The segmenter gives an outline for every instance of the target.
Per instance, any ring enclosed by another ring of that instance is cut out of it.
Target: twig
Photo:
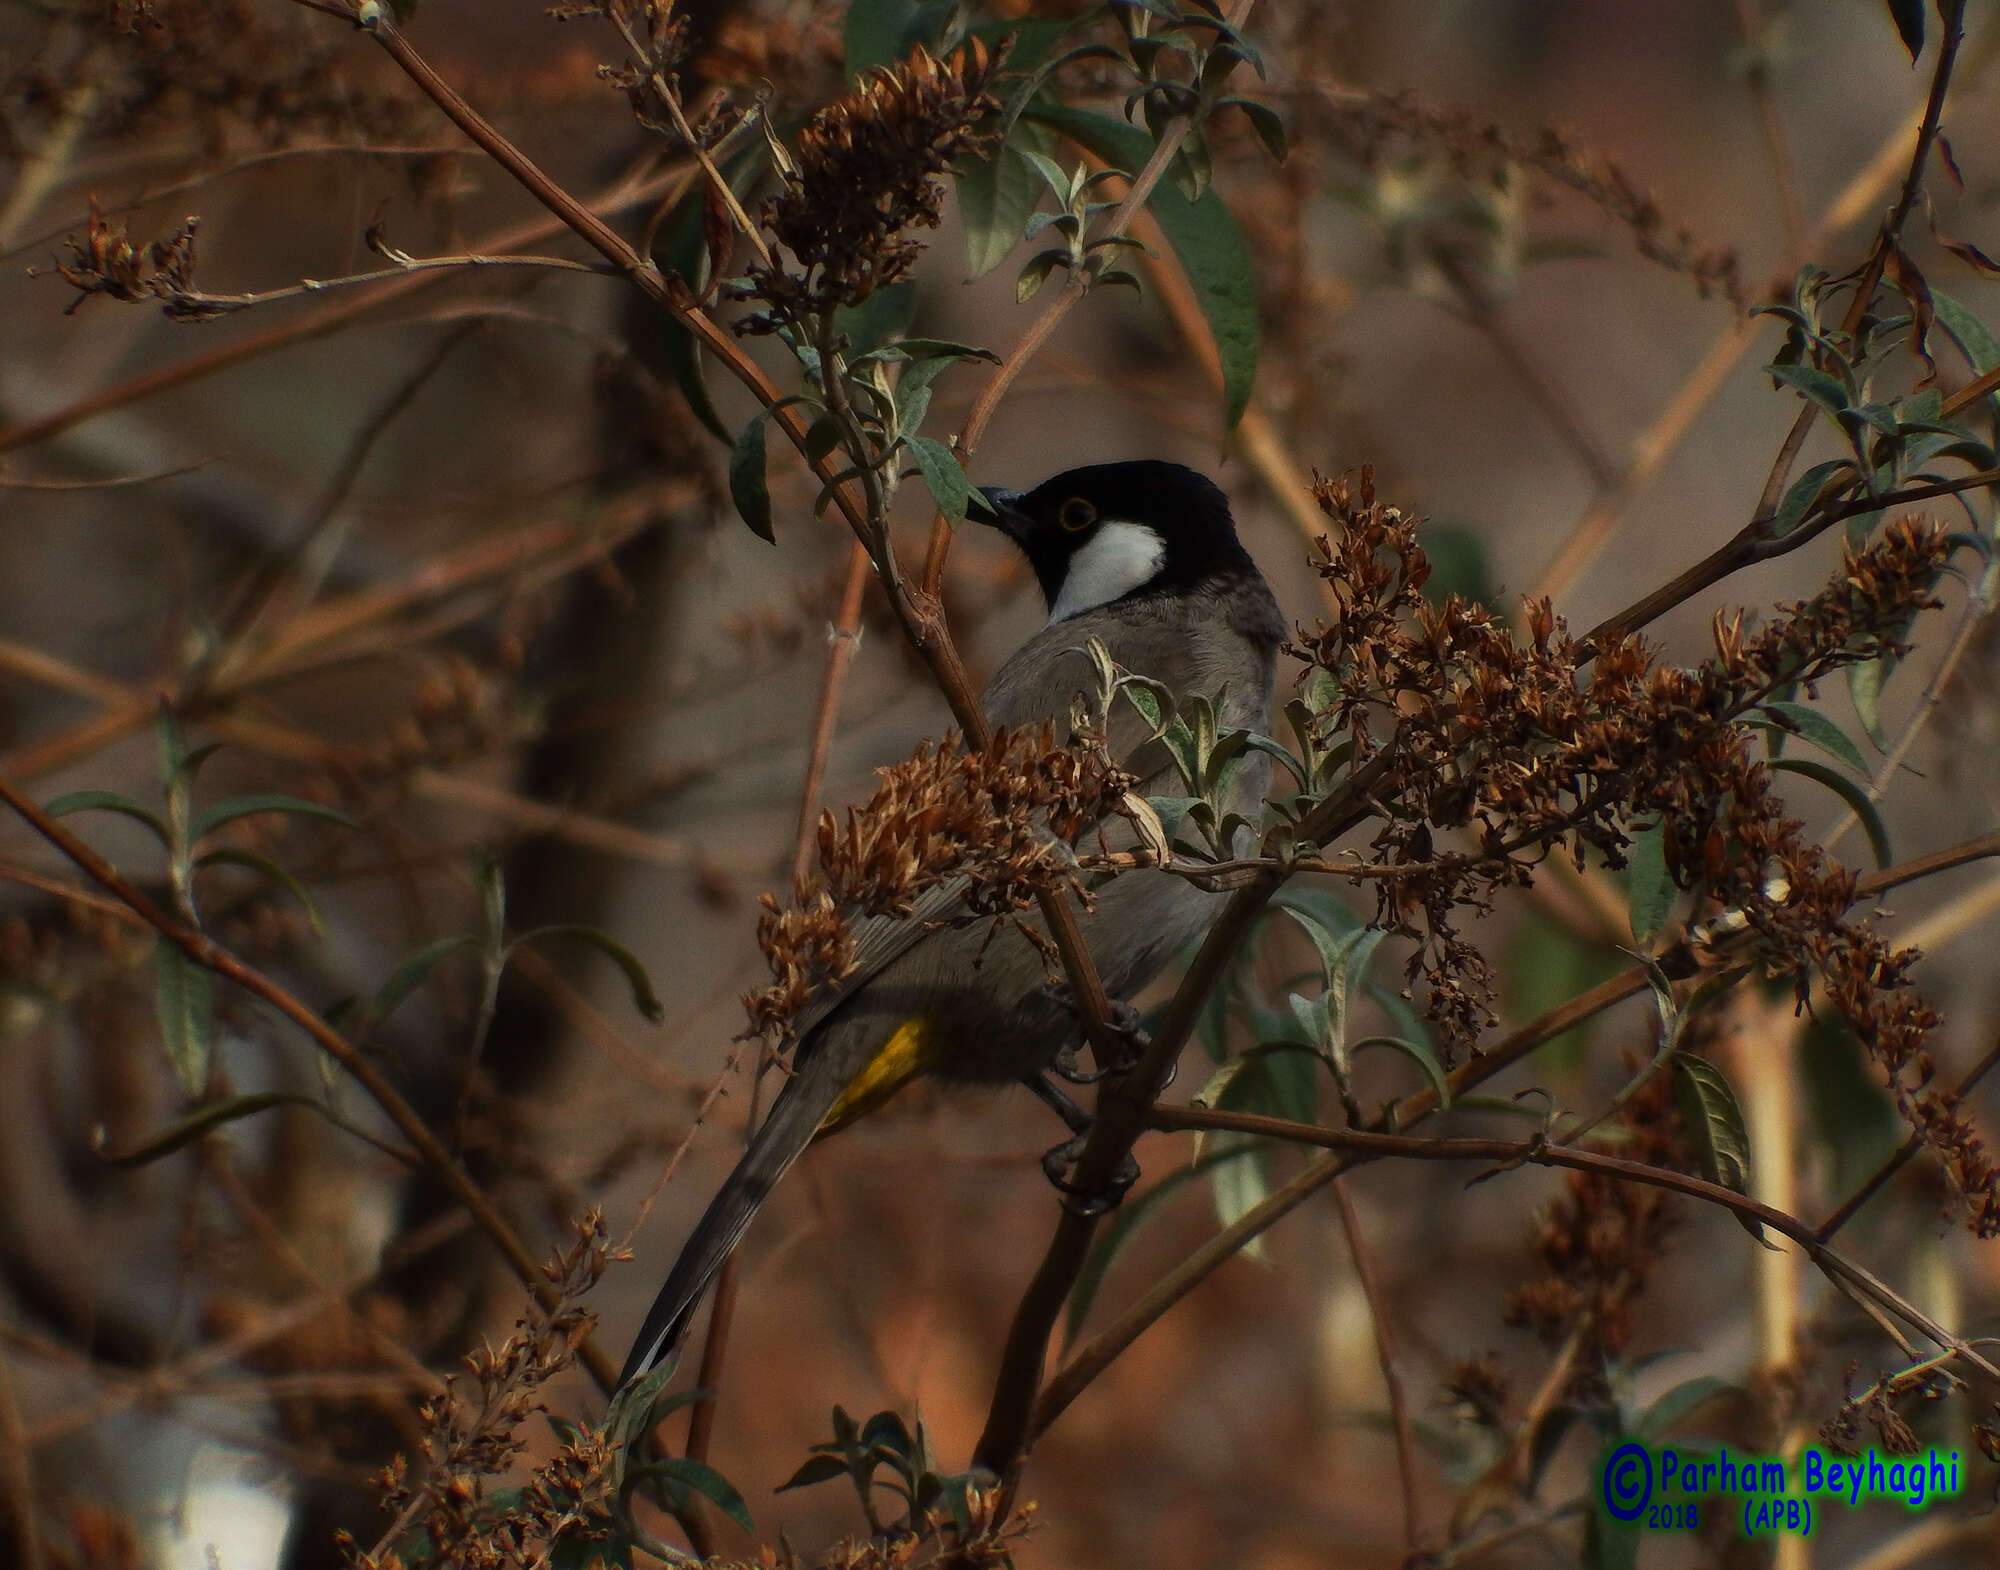
[[[1430,1138],[1327,1127],[1260,1115],[1189,1106],[1155,1106],[1148,1121],[1154,1129],[1227,1131],[1324,1147],[1361,1162],[1387,1158],[1484,1161],[1504,1166],[1531,1165],[1562,1167],[1660,1188],[1712,1204],[1759,1223],[1799,1244],[1822,1271],[1855,1287],[1905,1324],[1998,1382],[2000,1369],[1972,1344],[1956,1336],[1861,1267],[1820,1241],[1813,1227],[1801,1219],[1706,1179],[1602,1152],[1552,1145],[1538,1136],[1525,1141],[1453,1137]]]
[[[829,629],[827,658],[801,792],[792,866],[793,885],[800,886],[807,875],[815,844],[820,795],[837,721],[846,674],[859,643],[862,598],[869,574],[870,557],[858,541],[850,549],[847,575],[835,621]],[[691,1458],[705,1461],[712,1437],[724,1360],[737,1296],[740,1256],[733,1251],[723,1264],[714,1287],[697,1380],[699,1386],[713,1393],[691,1411],[685,1454]],[[756,1131],[763,1071],[760,1063],[745,1129],[746,1142]]]
[[[187,957],[265,1001],[306,1032],[377,1103],[443,1185],[464,1207],[497,1247],[517,1277],[544,1307],[552,1310],[561,1299],[537,1260],[527,1249],[484,1189],[457,1163],[429,1127],[374,1064],[301,1000],[262,972],[236,958],[202,932],[170,916],[83,841],[19,791],[10,780],[0,776],[0,799],[84,872],[128,906]],[[615,1389],[618,1368],[592,1339],[586,1339],[578,1355],[604,1390]]]
[[[330,298],[322,309],[242,337],[104,389],[47,414],[0,429],[0,454],[40,443],[97,416],[202,379],[230,367],[286,347],[332,335],[371,312],[407,294],[435,286],[450,274],[430,273],[406,274],[400,270],[352,298]],[[590,210],[610,212],[656,199],[686,184],[693,170],[682,164],[640,180],[624,179],[588,200]],[[542,217],[489,237],[480,250],[488,255],[509,252],[550,238],[566,226],[558,219]]]
[[[344,0],[293,0],[297,4],[352,23],[366,32],[445,114],[543,204],[657,304],[671,312],[768,410],[781,403],[777,388],[741,347],[700,308],[682,285],[672,282],[548,175],[455,91],[408,41],[380,0],[351,5]],[[896,590],[894,561],[886,535],[875,563],[904,632],[925,661],[969,744],[980,747],[989,737],[989,726],[943,619],[941,603],[934,594],[916,598]],[[1113,1049],[1109,1002],[1070,905],[1057,895],[1043,894],[1037,908],[1061,957],[1071,996],[1094,1046],[1101,1052]],[[832,500],[862,543],[875,546],[873,518],[847,483],[834,485],[836,455],[828,453],[808,462],[831,485]],[[784,405],[770,416],[804,454],[808,427],[795,405]],[[1113,220],[1122,219],[1151,186],[1137,182]],[[1166,165],[1157,158],[1148,165],[1155,181]],[[1255,0],[1240,0],[1243,11]]]
[[[1398,1364],[1398,1351],[1390,1308],[1381,1287],[1353,1200],[1344,1182],[1337,1181],[1332,1184],[1332,1193],[1359,1282],[1368,1303],[1378,1358],[1388,1396],[1402,1496],[1406,1555],[1415,1556],[1421,1551],[1423,1533],[1418,1497],[1415,1443],[1406,1394]]]
[[[1592,1306],[1581,1311],[1543,1374],[1503,1448],[1468,1487],[1461,1490],[1450,1525],[1454,1538],[1462,1537],[1474,1527],[1491,1504],[1496,1492],[1511,1496],[1521,1491],[1521,1463],[1529,1455],[1538,1429],[1570,1385],[1579,1358],[1597,1322],[1597,1310]],[[1630,1272],[1623,1272],[1605,1288],[1605,1298],[1620,1297],[1629,1288]]]
[[[1797,253],[1805,224],[1792,157],[1771,86],[1771,55],[1765,35],[1768,31],[1758,11],[1757,0],[1734,0],[1740,34],[1751,59],[1745,77],[1770,162],[1787,253]]]
[[[1724,545],[1665,585],[1593,629],[1585,641],[1592,644],[1636,630],[1676,604],[1745,566],[1793,551],[1842,516],[1854,515],[1883,504],[1875,499],[1844,512],[1837,508],[1811,522],[1804,521],[1777,540],[1769,532],[1793,464],[1819,414],[1809,402],[1800,411],[1778,452],[1749,523]],[[1944,0],[1940,7],[1942,30],[1938,58],[1901,190],[1857,279],[1842,330],[1851,335],[1857,331],[1922,186],[1924,173],[1936,139],[1946,95],[1962,41],[1964,0]],[[1919,493],[1944,494],[1940,489],[1916,487],[1888,504],[1917,498]],[[1963,489],[1973,482],[1957,482],[1952,488]]]
[[[1083,1389],[1173,1305],[1234,1256],[1240,1248],[1348,1168],[1351,1163],[1338,1154],[1317,1162],[1192,1253],[1072,1357],[1053,1377],[1033,1409],[1030,1437],[1038,1437]],[[1646,970],[1636,967],[1592,988],[1508,1034],[1450,1074],[1447,1083],[1453,1100],[1588,1018],[1647,988]],[[1428,1087],[1387,1107],[1376,1122],[1388,1131],[1406,1127],[1438,1110],[1438,1095]]]
[[[1594,497],[1548,566],[1537,576],[1530,597],[1560,598],[1605,544],[1626,504],[1655,476],[1757,336],[1757,319],[1738,315],[1721,334],[1645,433],[1633,445],[1628,463],[1614,491]],[[1787,287],[1799,263],[1863,216],[1889,186],[1910,167],[1909,150],[1923,125],[1927,106],[1919,106],[1886,137],[1869,163],[1857,172],[1778,268],[1771,288]],[[1989,27],[1961,68],[1960,76],[1985,68],[2000,37],[2000,27]],[[2000,367],[1945,404],[1947,419],[1960,407],[1957,396],[1974,399],[2000,385]]]
[[[1145,1125],[1146,1116],[1193,1031],[1210,994],[1283,878],[1279,873],[1264,873],[1252,884],[1234,893],[1212,925],[1176,990],[1146,1052],[1130,1071],[1108,1082],[1098,1095],[1094,1124],[1075,1167],[1073,1181],[1082,1194],[1106,1192]],[[1082,1270],[1097,1218],[1065,1205],[1041,1263],[1017,1307],[1002,1354],[985,1425],[975,1450],[975,1461],[1009,1481],[1034,1434],[1039,1391],[1049,1344],[1063,1304]],[[1320,844],[1336,839],[1370,813],[1369,798],[1395,753],[1392,739],[1378,758],[1356,770],[1336,793],[1319,802],[1295,827],[1298,844]]]
[[[440,146],[323,142],[291,144],[246,155],[224,165],[154,188],[141,187],[137,194],[123,201],[99,204],[100,215],[108,217],[124,216],[152,204],[166,201],[271,163],[313,157],[401,158],[415,160],[465,156],[462,146]],[[0,264],[22,254],[54,243],[79,226],[80,220],[74,219],[36,235],[0,249]],[[78,172],[78,178],[101,178],[103,171],[85,169]],[[110,177],[122,177],[115,169]]]
[[[1924,1146],[1921,1133],[1912,1132],[1901,1146],[1847,1197],[1815,1230],[1815,1236],[1822,1242],[1830,1241],[1876,1193],[1902,1169]],[[2000,1060],[2000,1040],[1961,1078],[1952,1090],[1952,1099],[1963,1098]]]
[[[281,608],[287,581],[297,572],[303,579],[294,592],[299,603],[309,602],[333,553],[326,540],[331,526],[378,442],[461,345],[482,326],[477,317],[450,328],[354,432],[333,471],[305,516],[291,545],[267,560],[235,596],[235,602],[218,619],[219,631],[211,658],[192,677],[191,686],[202,687],[210,675],[223,675],[242,660],[260,622]]]
[[[1974,638],[1994,607],[1975,592],[1963,608],[1959,626],[1952,641],[1927,682],[1919,703],[1864,789],[1866,800],[1877,803],[1883,799],[1923,729],[1939,710],[1945,686],[1972,645]],[[1820,838],[1821,845],[1829,851],[1859,822],[1859,815],[1849,807]]]

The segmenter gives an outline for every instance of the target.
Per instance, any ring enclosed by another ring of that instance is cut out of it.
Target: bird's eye
[[[1098,513],[1096,507],[1087,499],[1073,496],[1064,502],[1058,512],[1057,519],[1061,528],[1068,532],[1079,532],[1088,528],[1097,521]]]

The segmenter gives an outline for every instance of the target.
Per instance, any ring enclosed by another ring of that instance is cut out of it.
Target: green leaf
[[[725,446],[733,445],[733,436],[716,411],[705,382],[699,343],[676,315],[666,311],[644,312],[636,331],[642,351],[648,337],[691,412]],[[679,277],[698,293],[706,284],[710,262],[702,201],[696,198],[683,201],[655,250],[656,264],[664,271]],[[763,167],[766,151],[760,142],[731,158],[721,169],[725,180],[740,197],[748,190]]]
[[[1772,717],[1770,728],[1782,735],[1796,735],[1817,747],[1858,773],[1867,774],[1866,761],[1858,745],[1824,713],[1808,705],[1795,702],[1774,700],[1760,705],[1758,713]],[[1749,723],[1761,723],[1753,719]]]
[[[943,443],[932,438],[916,436],[905,439],[918,469],[940,512],[953,523],[962,522],[966,516],[971,487],[953,451]]]
[[[935,360],[979,360],[994,364],[1002,364],[1002,356],[990,348],[951,340],[923,337],[904,337],[883,345],[884,352],[892,351],[909,360],[919,362]]]
[[[1607,946],[1587,942],[1539,914],[1527,912],[1506,941],[1503,970],[1505,1003],[1512,1016],[1527,1019],[1537,1018],[1623,968],[1630,961]],[[1540,1049],[1540,1055],[1556,1074],[1573,1074],[1599,1033],[1598,1020],[1582,1021]]]
[[[1321,1001],[1327,1021],[1324,1037],[1344,1073],[1348,1001],[1351,988],[1364,976],[1375,949],[1387,934],[1383,929],[1365,926],[1343,934],[1333,931],[1315,915],[1289,904],[1280,907],[1306,932],[1320,958],[1325,988]]]
[[[1037,294],[1055,267],[1068,265],[1070,259],[1067,250],[1051,248],[1038,253],[1024,264],[1016,280],[1016,303],[1025,303]]]
[[[911,0],[850,0],[843,29],[843,39],[846,77],[852,83],[868,70],[893,63],[902,57],[905,36],[917,16],[918,6]]]
[[[773,1492],[782,1492],[812,1486],[848,1475],[848,1465],[841,1456],[832,1454],[816,1454],[808,1458],[787,1481],[779,1485]]]
[[[765,433],[766,410],[752,417],[734,442],[728,465],[728,481],[731,498],[741,518],[754,534],[772,544],[776,543],[766,474]]]
[[[1931,291],[1938,326],[1952,339],[1976,375],[1982,375],[2000,364],[2000,344],[1981,320],[1959,301],[1934,286]],[[1988,393],[1982,401],[1990,409],[2000,409],[2000,393]]]
[[[1828,480],[1838,472],[1855,470],[1851,460],[1833,460],[1818,464],[1809,469],[1788,487],[1772,517],[1770,531],[1773,538],[1783,538],[1795,528],[1818,499]]]
[[[278,1106],[297,1105],[319,1110],[319,1103],[298,1093],[269,1091],[245,1094],[207,1104],[126,1152],[115,1154],[99,1145],[95,1154],[109,1165],[130,1168],[145,1165],[178,1151],[217,1128]]]
[[[1287,136],[1282,119],[1276,111],[1267,105],[1240,97],[1230,97],[1222,102],[1241,110],[1273,159],[1281,163],[1286,160],[1288,149]]]
[[[1150,728],[1152,740],[1162,734],[1174,712],[1173,698],[1170,689],[1149,677],[1127,677],[1119,685],[1119,691]]]
[[[1868,837],[1878,867],[1888,867],[1893,861],[1888,832],[1877,803],[1870,799],[1865,786],[1839,771],[1810,760],[1779,758],[1770,763],[1772,770],[1799,774],[1823,785],[1837,795],[1855,813]]]
[[[461,935],[438,940],[400,962],[370,1002],[364,1016],[365,1023],[371,1028],[387,1018],[421,985],[438,963],[460,949],[476,946],[477,939]]]
[[[267,813],[278,813],[314,818],[358,830],[361,825],[344,813],[321,804],[278,793],[258,793],[229,799],[205,810],[195,818],[190,831],[190,841],[197,842],[224,825],[244,817]]]
[[[1880,717],[1880,699],[1892,662],[1888,656],[1847,666],[1847,681],[1850,696],[1865,734],[1878,751],[1887,753],[1888,742]]]
[[[1348,1049],[1350,1056],[1358,1056],[1361,1052],[1373,1049],[1393,1049],[1410,1058],[1424,1073],[1437,1095],[1439,1110],[1448,1110],[1453,1104],[1449,1077],[1436,1053],[1428,1044],[1402,1036],[1372,1035],[1354,1041]]]
[[[1220,1155],[1241,1155],[1250,1159],[1222,1162],[1212,1173],[1212,1192],[1214,1213],[1220,1226],[1227,1228],[1269,1198],[1270,1185],[1265,1158],[1272,1144],[1267,1140],[1232,1137],[1215,1152]],[[1251,1237],[1237,1253],[1244,1258],[1261,1262],[1267,1258],[1263,1235]]]
[[[809,427],[800,447],[808,463],[816,464],[835,450],[840,444],[840,426],[831,416],[823,416]]]
[[[1765,372],[1782,385],[1788,386],[1829,413],[1840,415],[1849,411],[1851,400],[1847,387],[1836,377],[1807,365],[1772,363],[1764,367]]]
[[[165,1048],[187,1095],[198,1095],[207,1082],[212,1054],[213,981],[208,972],[165,938],[158,938],[154,947],[156,1016]]]
[[[1212,182],[1213,164],[1207,141],[1198,125],[1193,125],[1187,131],[1168,168],[1168,176],[1188,202],[1197,204],[1208,191]]]
[[[569,937],[585,942],[610,958],[625,975],[635,1009],[652,1024],[664,1021],[665,1011],[654,990],[645,967],[632,952],[596,927],[578,924],[562,924],[534,929],[516,939],[509,947],[509,952],[529,944],[539,944],[550,938]]]
[[[1671,1435],[1683,1420],[1707,1402],[1722,1394],[1741,1391],[1740,1387],[1727,1380],[1713,1376],[1701,1376],[1676,1385],[1657,1398],[1638,1418],[1631,1431],[1638,1437],[1655,1444]]]
[[[1642,948],[1649,947],[1665,925],[1679,892],[1668,870],[1664,853],[1665,827],[1663,822],[1634,834],[1628,853],[1628,894],[1631,928],[1634,939]]]
[[[1913,66],[1923,50],[1925,34],[1925,0],[1886,0],[1887,7],[1900,39],[1908,52]]]
[[[1187,274],[1215,342],[1223,369],[1223,399],[1226,427],[1234,429],[1248,405],[1258,360],[1260,323],[1254,271],[1247,244],[1230,211],[1213,189],[1192,204],[1168,182],[1152,194],[1148,205]],[[1074,109],[1037,107],[1030,112],[1112,165],[1127,169],[1142,168],[1151,149],[1151,139],[1142,131],[1103,114]]]
[[[1726,1076],[1711,1061],[1677,1049],[1671,1055],[1676,1100],[1683,1122],[1695,1146],[1703,1175],[1710,1181],[1741,1195],[1749,1195],[1749,1138],[1740,1105]],[[1761,1227],[1750,1219],[1739,1217],[1755,1236],[1762,1237]]]
[[[218,865],[236,865],[254,871],[283,887],[295,897],[303,907],[314,936],[324,937],[325,931],[320,911],[303,885],[284,868],[269,857],[256,853],[228,847],[205,852],[194,861],[193,866],[197,869]]]
[[[1029,150],[1045,157],[1055,146],[1054,137],[1043,127],[1022,123],[991,158],[970,162],[956,172],[956,191],[965,232],[969,279],[978,279],[997,266],[1022,238],[1025,224],[1035,212],[1043,193],[1043,181],[1023,153]]]
[[[1581,1562],[1584,1570],[1637,1570],[1641,1546],[1643,1514],[1631,1520],[1621,1520],[1611,1515],[1600,1496],[1602,1490],[1594,1483],[1591,1491],[1592,1503],[1586,1514]],[[1591,1474],[1594,1479],[1603,1479],[1610,1457],[1608,1451]]]
[[[79,811],[96,810],[112,811],[131,818],[148,827],[165,846],[171,840],[167,824],[158,814],[132,799],[110,791],[90,789],[64,794],[46,804],[43,810],[56,819]]]
[[[615,1468],[622,1491],[639,1439],[652,1427],[654,1410],[662,1405],[660,1396],[678,1368],[678,1350],[670,1349],[661,1361],[639,1378],[624,1385],[614,1392],[605,1414],[603,1429],[607,1438],[617,1446]]]
[[[740,1492],[717,1471],[706,1463],[689,1457],[670,1456],[630,1468],[627,1475],[645,1481],[659,1481],[666,1485],[670,1497],[698,1494],[708,1499],[747,1533],[755,1533],[754,1521]]]

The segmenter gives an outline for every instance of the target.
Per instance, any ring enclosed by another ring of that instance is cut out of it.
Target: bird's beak
[[[1021,490],[998,487],[980,487],[979,492],[990,510],[990,515],[981,516],[979,520],[997,528],[1018,543],[1021,539],[1029,521],[1019,509],[1019,504],[1027,493]]]

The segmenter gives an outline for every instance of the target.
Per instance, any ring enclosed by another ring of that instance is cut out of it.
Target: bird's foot
[[[1060,1116],[1071,1132],[1070,1138],[1044,1152],[1042,1159],[1043,1172],[1063,1196],[1065,1206],[1081,1216],[1102,1215],[1117,1206],[1140,1174],[1136,1161],[1128,1151],[1108,1185],[1089,1190],[1071,1181],[1067,1174],[1080,1156],[1095,1120],[1045,1074],[1028,1076],[1025,1083],[1040,1099]]]
[[[1142,1028],[1140,1012],[1129,1003],[1119,1000],[1109,1000],[1109,1025],[1120,1044],[1120,1049],[1110,1060],[1093,1069],[1085,1069],[1079,1061],[1079,1051],[1083,1043],[1082,1035],[1059,1050],[1052,1063],[1053,1072],[1068,1083],[1083,1085],[1093,1084],[1110,1075],[1124,1072],[1136,1065],[1150,1044],[1150,1035]],[[1068,987],[1061,984],[1051,984],[1043,988],[1044,993],[1072,1013],[1077,1012]]]
[[[1062,1196],[1065,1208],[1082,1217],[1098,1217],[1116,1208],[1139,1177],[1140,1173],[1135,1157],[1128,1151],[1108,1183],[1095,1187],[1080,1186],[1069,1178],[1068,1172],[1081,1155],[1089,1132],[1087,1126],[1067,1140],[1049,1149],[1042,1157],[1042,1167],[1045,1175]]]

